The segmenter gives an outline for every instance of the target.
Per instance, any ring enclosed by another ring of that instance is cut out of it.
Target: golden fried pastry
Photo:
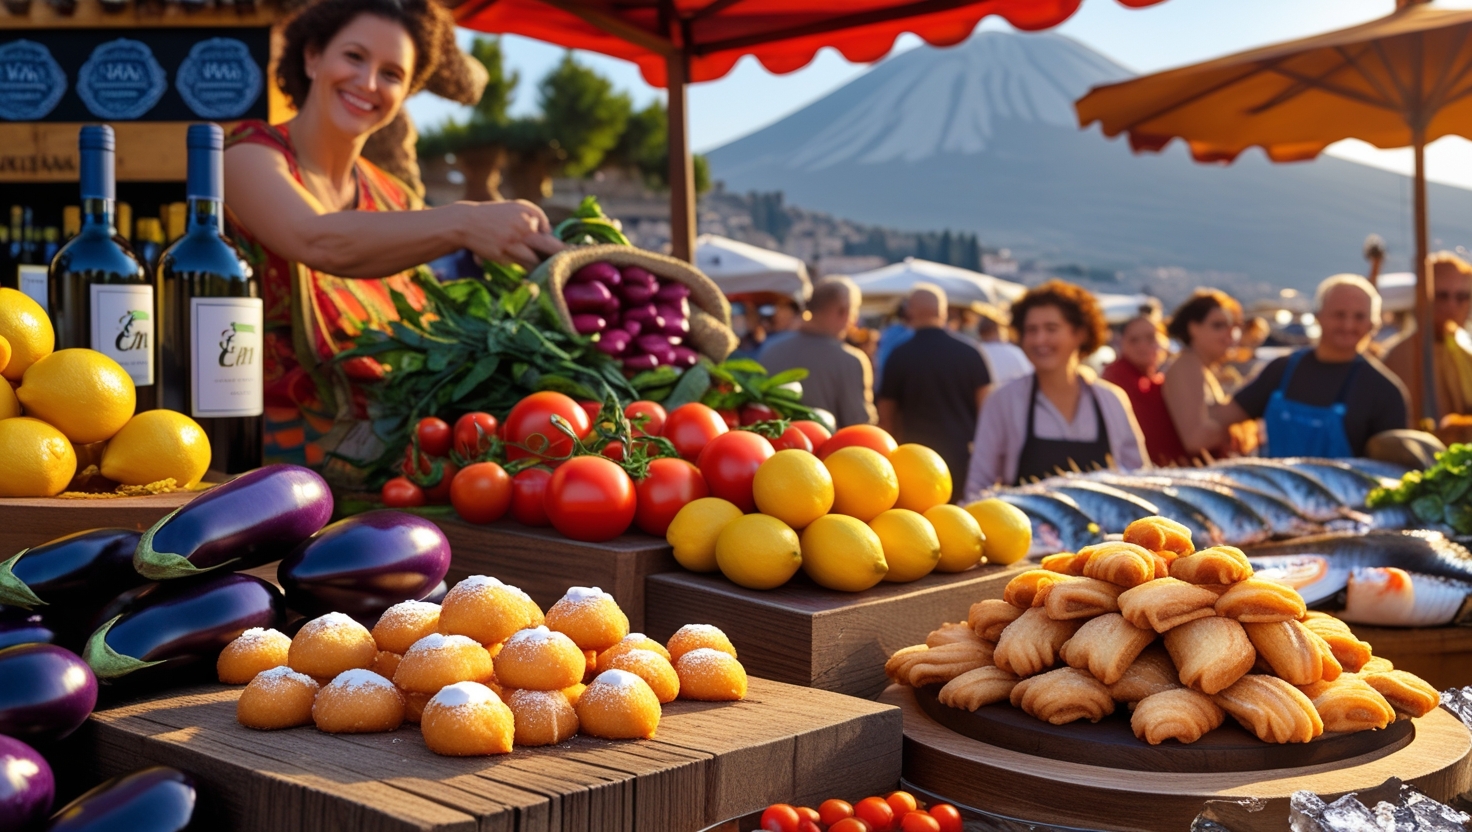
[[[1120,680],[1126,670],[1156,637],[1154,630],[1135,627],[1117,613],[1109,613],[1086,621],[1061,648],[1058,655],[1071,667],[1087,670],[1104,685],[1111,685]]]
[[[400,688],[400,692],[405,702],[405,711],[404,722],[416,724],[420,723],[423,709],[434,694],[406,691]]]
[[[511,753],[516,732],[516,722],[512,711],[492,689],[474,682],[460,682],[445,687],[433,696],[423,708],[420,723],[425,744],[432,752],[447,756],[482,756]]]
[[[674,701],[680,693],[680,680],[676,671],[669,661],[659,654],[648,650],[630,650],[613,657],[608,664],[608,668],[625,670],[636,674],[646,681],[655,693],[661,704]],[[728,655],[714,650],[722,656]],[[694,655],[693,651],[685,656]]]
[[[1220,726],[1226,714],[1208,695],[1185,688],[1177,688],[1153,694],[1138,701],[1131,716],[1131,726],[1135,736],[1157,746],[1166,739],[1174,739],[1184,744],[1194,743],[1206,733]]]
[[[660,705],[654,693],[640,677],[626,671],[614,669],[601,673],[584,690],[575,707],[582,732],[607,739],[626,739],[649,738],[655,734],[661,713]]]
[[[648,650],[659,654],[667,660],[671,661],[669,652],[665,646],[641,633],[630,633],[617,643],[599,654],[596,669],[596,673],[610,668],[605,664],[615,656],[628,651],[637,649]]]
[[[288,667],[311,676],[321,684],[328,682],[345,670],[370,668],[376,658],[377,646],[368,630],[361,624],[345,614],[333,612],[305,623],[293,639],[288,651]]]
[[[1352,676],[1345,676],[1333,682],[1316,682],[1299,688],[1312,702],[1323,724],[1325,732],[1348,733],[1383,728],[1395,720],[1395,711],[1385,697],[1363,680]]]
[[[1217,615],[1214,607],[1218,596],[1209,590],[1174,578],[1164,577],[1127,590],[1118,597],[1119,610],[1128,621],[1137,627],[1150,629],[1162,633],[1189,621]]]
[[[1218,615],[1245,623],[1277,622],[1301,619],[1306,610],[1302,596],[1293,588],[1281,583],[1259,579],[1249,578],[1233,585],[1217,600],[1215,608]]]
[[[566,697],[571,705],[575,706],[587,686],[586,684],[580,683],[563,690],[562,692]]]
[[[1213,700],[1245,728],[1265,742],[1284,743],[1309,741],[1323,733],[1324,725],[1311,701],[1302,691],[1283,680],[1269,675],[1248,674],[1215,695]]]
[[[1211,695],[1227,688],[1252,669],[1256,659],[1256,653],[1242,625],[1236,621],[1217,617],[1194,620],[1171,629],[1164,636],[1165,646],[1179,672],[1180,681],[1187,686]]]
[[[1362,675],[1363,681],[1382,695],[1398,715],[1415,718],[1423,717],[1440,705],[1440,694],[1435,688],[1416,675],[1401,670],[1390,670]]]
[[[1065,667],[1022,680],[1013,688],[1009,698],[1012,705],[1037,718],[1056,725],[1061,725],[1081,719],[1097,722],[1114,711],[1115,703],[1106,686],[1085,671],[1070,667]]]
[[[1057,620],[1086,619],[1118,610],[1118,597],[1123,590],[1120,586],[1092,578],[1078,578],[1067,582],[1046,587],[1037,595],[1049,617]]]
[[[544,624],[544,614],[525,592],[516,587],[507,585],[494,578],[482,575],[474,575],[466,578],[455,585],[442,600],[438,628],[441,633],[467,636],[487,647],[508,639],[514,632]]]
[[[1365,662],[1358,672],[1361,676],[1389,672],[1395,669],[1392,661],[1386,658],[1377,656],[1373,656]]]
[[[1071,576],[1082,576],[1084,567],[1089,558],[1089,553],[1083,553],[1061,552],[1043,557],[1040,565],[1041,569]]]
[[[1170,564],[1170,576],[1194,584],[1213,584],[1220,585],[1233,584],[1251,577],[1253,570],[1244,553],[1239,549],[1229,546],[1219,546],[1205,549],[1178,558]]]
[[[935,647],[950,643],[970,643],[983,641],[966,622],[947,623],[928,634],[926,641],[927,646]]]
[[[992,661],[996,666],[1022,677],[1035,675],[1053,666],[1058,658],[1058,651],[1083,623],[1077,620],[1055,620],[1048,617],[1044,608],[1034,608],[1028,610],[1014,622],[1005,628],[996,646]]]
[[[735,648],[725,633],[717,627],[707,624],[690,624],[682,627],[672,635],[667,644],[669,658],[672,664],[677,662],[681,655],[694,649],[711,648],[727,653],[734,658],[739,658]]]
[[[1006,626],[1022,615],[1023,610],[1001,599],[989,599],[975,603],[969,608],[968,623],[981,639],[994,643],[1000,639],[1001,633]]]
[[[916,655],[908,664],[906,677],[900,681],[915,687],[931,684],[942,684],[969,670],[992,664],[995,648],[988,642],[977,641],[973,643],[953,643],[930,649]]]
[[[1080,554],[1089,553],[1089,558],[1084,567],[1084,576],[1108,582],[1126,588],[1137,586],[1153,579],[1155,574],[1155,562],[1151,551],[1137,545],[1121,541],[1112,541],[1085,547],[1080,550]]]
[[[404,699],[392,682],[367,669],[351,669],[341,673],[317,693],[312,709],[312,716],[318,729],[327,733],[375,733],[395,730],[404,720]]]
[[[1010,580],[1003,590],[1003,600],[1020,609],[1027,609],[1040,605],[1039,594],[1046,588],[1054,584],[1076,580],[1075,577],[1056,572],[1039,569],[1035,569],[1020,573]]]
[[[1153,580],[1163,579],[1169,576],[1169,566],[1178,556],[1171,552],[1165,551],[1153,551],[1150,552],[1154,566]]]
[[[257,673],[246,686],[237,702],[237,719],[242,726],[261,730],[271,730],[313,724],[312,708],[320,686],[310,677],[294,671],[283,665]]]
[[[515,689],[560,690],[582,681],[586,668],[586,657],[568,635],[543,626],[519,631],[509,638],[494,660],[495,678],[504,686]]]
[[[885,671],[887,676],[896,682],[905,685],[910,685],[909,678],[914,666],[919,663],[930,648],[925,643],[901,648],[891,655],[885,665]]]
[[[1308,685],[1323,680],[1325,676],[1324,650],[1318,645],[1323,642],[1297,620],[1245,624],[1244,628],[1258,655],[1258,662],[1267,664],[1272,673],[1296,686]]]
[[[393,679],[399,664],[402,660],[401,654],[380,650],[377,654],[373,664],[370,669],[386,678]]]
[[[579,726],[577,715],[573,706],[562,691],[538,691],[521,689],[513,691],[505,700],[514,717],[515,729],[514,744],[520,746],[540,746],[557,744],[575,735]]]
[[[1135,703],[1159,692],[1183,688],[1176,668],[1163,646],[1156,644],[1146,648],[1126,670],[1118,681],[1108,687],[1116,702]]]
[[[565,633],[582,649],[600,651],[608,649],[629,634],[629,620],[611,595],[596,587],[572,587],[546,612],[546,623],[549,629]]]
[[[372,634],[380,650],[402,655],[417,641],[425,636],[438,631],[441,605],[420,601],[404,601],[387,608],[372,629]]]
[[[966,672],[946,683],[938,693],[938,701],[950,707],[975,711],[982,706],[1008,700],[1012,690],[1020,680],[1017,676],[994,666],[984,666]]]
[[[488,652],[471,637],[433,633],[415,642],[398,662],[393,679],[395,684],[404,691],[432,695],[448,685],[463,681],[484,682],[493,678],[493,666]]]
[[[1123,535],[1123,540],[1153,552],[1168,552],[1175,556],[1189,556],[1195,551],[1190,530],[1181,523],[1159,516],[1151,516],[1134,521],[1127,526]]]
[[[683,699],[706,701],[736,701],[744,698],[748,687],[748,678],[743,665],[735,658],[714,648],[699,648],[681,655],[675,665],[679,683],[678,695]]]
[[[1372,646],[1354,635],[1346,623],[1334,616],[1316,611],[1309,611],[1303,620],[1304,626],[1322,638],[1332,651],[1334,656],[1345,672],[1362,672],[1367,663],[1372,660]]]
[[[235,685],[247,684],[260,672],[288,664],[291,639],[275,629],[249,628],[229,643],[221,653],[217,661],[217,672],[220,683]]]

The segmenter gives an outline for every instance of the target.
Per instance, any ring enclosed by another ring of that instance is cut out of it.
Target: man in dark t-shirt
[[[916,334],[893,350],[887,359],[878,398],[879,425],[892,433],[900,443],[918,443],[933,449],[945,460],[957,489],[965,477],[970,458],[969,446],[975,431],[982,392],[991,381],[987,366],[978,345],[945,329],[947,303],[944,289],[922,282],[910,293],[906,314]]]

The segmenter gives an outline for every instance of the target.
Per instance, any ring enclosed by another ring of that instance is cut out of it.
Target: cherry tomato
[[[738,412],[740,425],[750,425],[760,421],[767,421],[779,418],[779,414],[768,405],[760,403],[749,403],[742,406]]]
[[[426,504],[425,494],[421,487],[406,477],[400,476],[388,480],[381,489],[381,500],[386,506],[397,508],[422,506]]]
[[[818,422],[810,420],[797,420],[792,422],[792,426],[801,430],[808,438],[814,449],[820,448],[832,435],[825,426]]]
[[[648,476],[636,483],[637,505],[634,524],[648,534],[664,537],[672,520],[683,506],[694,500],[709,496],[709,488],[700,470],[694,465],[682,459],[661,458],[650,461]]]
[[[818,823],[804,818],[800,823],[798,827],[798,832],[823,832],[823,827]]]
[[[527,526],[543,527],[551,524],[545,510],[545,492],[552,475],[550,471],[540,468],[530,468],[519,472],[512,479],[512,491],[511,514],[516,521]]]
[[[490,523],[501,518],[510,507],[512,496],[511,479],[499,464],[492,462],[478,462],[468,466],[457,473],[451,485],[450,500],[457,514],[468,522],[482,524]]]
[[[756,510],[752,486],[757,467],[775,453],[772,444],[764,437],[748,431],[732,431],[714,438],[700,454],[697,464],[708,485],[711,495],[730,501],[747,514]]]
[[[883,797],[866,797],[855,805],[855,817],[864,821],[877,832],[889,832],[893,828],[894,814],[893,810]]]
[[[443,420],[436,417],[426,417],[417,422],[416,433],[420,449],[423,453],[431,457],[442,457],[448,454],[452,446],[452,432],[450,426]]]
[[[807,435],[799,428],[793,425],[783,432],[780,437],[771,442],[775,450],[796,449],[812,452],[814,447]]]
[[[477,460],[490,449],[492,438],[496,436],[499,429],[498,420],[492,415],[481,412],[463,414],[456,422],[453,429],[455,450],[463,458],[469,460]]]
[[[849,817],[851,818],[842,819],[829,827],[828,832],[873,832],[873,828],[865,821],[857,817]]]
[[[602,408],[602,403],[595,401],[581,401],[577,403],[586,413],[590,424],[596,424],[597,420]]]
[[[820,446],[817,452],[820,459],[824,459],[838,449],[854,445],[871,448],[887,458],[897,447],[897,443],[887,431],[872,425],[852,425],[839,430]]]
[[[579,456],[568,460],[558,467],[548,482],[544,504],[547,516],[554,528],[565,537],[586,542],[599,542],[609,540],[626,531],[634,519],[636,508],[635,486],[627,474],[615,463],[601,456]]]
[[[539,449],[539,454],[510,444],[507,449],[508,461],[537,455],[554,463],[571,452],[571,440],[551,423],[551,415],[558,415],[567,420],[578,438],[586,437],[591,430],[591,422],[585,409],[567,395],[552,391],[541,391],[527,396],[514,406],[506,419],[504,429],[507,442]]]
[[[624,461],[624,446],[622,442],[618,441],[612,441],[605,446],[601,452],[603,456],[616,462]]]
[[[680,456],[688,461],[695,462],[706,445],[717,436],[727,433],[729,428],[716,411],[697,401],[679,407],[669,414],[663,426],[662,436],[671,442]]]
[[[955,806],[948,804],[937,804],[929,808],[929,814],[938,821],[940,832],[963,832],[963,820],[959,811]]]
[[[804,806],[795,807],[798,814],[802,821],[816,823],[820,822],[820,816],[816,809]]]
[[[641,400],[632,403],[624,409],[625,417],[632,422],[636,416],[648,416],[647,421],[642,429],[634,426],[633,435],[637,437],[644,436],[661,436],[668,415],[662,405],[654,402]]]
[[[941,832],[941,828],[937,819],[928,813],[921,811],[911,811],[902,816],[898,829],[902,832]]]
[[[853,817],[854,813],[854,807],[846,801],[839,799],[830,799],[823,802],[818,809],[821,822],[830,826],[843,819]]]
[[[890,806],[896,818],[903,818],[906,814],[918,810],[917,800],[910,793],[903,791],[895,791],[886,796],[885,800]]]
[[[795,808],[787,804],[773,804],[762,813],[760,825],[760,829],[772,832],[797,832],[801,819]]]
[[[459,470],[458,466],[448,459],[437,460],[440,465],[442,474],[440,479],[434,486],[424,486],[425,499],[431,504],[440,505],[450,502],[450,494],[453,482]],[[427,467],[426,470],[433,470]]]
[[[722,409],[717,412],[723,421],[729,429],[733,429],[741,425],[739,413],[736,409]]]

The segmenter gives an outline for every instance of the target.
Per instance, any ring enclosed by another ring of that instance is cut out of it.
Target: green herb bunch
[[[1407,506],[1417,519],[1426,524],[1445,524],[1461,535],[1472,534],[1472,444],[1454,444],[1445,451],[1436,454],[1435,463],[1425,470],[1407,472],[1396,487],[1374,489],[1366,500],[1370,509],[1391,506]]]

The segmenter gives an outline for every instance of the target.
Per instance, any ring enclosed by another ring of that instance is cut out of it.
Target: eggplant
[[[572,315],[574,328],[578,334],[589,335],[601,332],[607,328],[607,320],[600,315],[583,313]]]
[[[674,359],[673,348],[676,344],[672,341],[677,340],[661,334],[640,335],[634,342],[640,351],[655,357],[660,364],[671,364]]]
[[[52,770],[44,757],[24,742],[7,736],[0,736],[0,829],[27,832],[40,828],[44,823],[54,799],[55,782]]]
[[[278,566],[278,580],[285,590],[288,608],[310,617],[338,611],[356,617],[378,616],[391,605],[407,600],[420,600],[432,592],[448,572],[451,558],[450,545],[439,527],[426,519],[400,511],[378,510],[356,515],[332,524],[300,545]]]
[[[439,584],[434,588],[424,597],[419,600],[429,603],[442,604],[444,597],[448,594],[449,588],[447,581],[441,580]]]
[[[564,299],[571,313],[594,313],[602,311],[606,302],[612,298],[613,294],[608,287],[602,283],[594,282],[586,283],[571,283],[565,286],[563,292]]]
[[[595,345],[599,350],[611,356],[617,357],[623,355],[633,340],[632,336],[624,330],[608,330],[601,333]]]
[[[257,469],[216,487],[177,509],[145,532],[132,559],[136,571],[151,580],[165,580],[195,575],[228,565],[236,571],[278,560],[329,522],[333,508],[333,498],[326,482],[317,473],[298,465],[276,464]]]
[[[623,358],[623,364],[626,369],[637,371],[651,370],[660,366],[660,362],[655,356],[647,354],[636,354]]]
[[[673,359],[671,364],[676,367],[688,368],[696,365],[699,361],[699,354],[694,350],[685,346],[675,346],[673,349]]]
[[[604,304],[600,313],[612,323],[616,321],[620,315],[622,305],[618,296],[614,295],[609,298]]]
[[[578,269],[571,277],[571,281],[575,283],[597,282],[612,287],[618,287],[622,281],[621,273],[613,264],[606,262],[596,262]]]
[[[138,531],[120,528],[104,528],[78,532],[22,551],[0,564],[0,603],[30,609],[44,605],[68,609],[94,604],[121,589],[145,582],[132,567],[132,557],[141,537]]]
[[[683,284],[672,282],[662,282],[655,295],[656,302],[666,304],[677,305],[683,302],[688,303],[687,299],[690,295],[690,289]]]
[[[42,614],[18,607],[0,607],[0,650],[20,644],[37,643],[55,643],[59,641],[59,635],[48,623]]]
[[[672,339],[672,345],[678,344],[678,340],[689,334],[690,328],[689,323],[687,318],[666,316],[662,316],[665,322],[660,332]]]
[[[642,267],[630,265],[620,269],[623,283],[626,287],[630,283],[634,283],[647,286],[653,292],[659,288],[659,281],[655,275]]]
[[[97,701],[98,684],[93,672],[79,656],[59,646],[48,644],[24,644],[0,650],[0,733],[33,742],[46,742],[67,736],[84,722],[91,713]]]
[[[236,573],[224,573],[191,580],[154,583],[137,592],[125,593],[121,609],[97,629],[88,640],[82,656],[100,679],[113,681],[143,669],[161,665],[168,669],[180,669],[201,661],[215,662],[223,648],[248,628],[278,628],[284,621],[285,607],[280,591],[274,585],[253,576]]]
[[[53,816],[46,832],[180,832],[190,826],[197,800],[194,779],[180,770],[164,766],[155,766],[108,780],[74,800]]]
[[[641,333],[643,326],[638,320],[624,320],[619,326],[631,336],[637,336]]]
[[[619,289],[619,294],[623,302],[627,305],[637,305],[650,303],[656,293],[654,287],[638,282],[631,282],[626,279],[624,283]]]

